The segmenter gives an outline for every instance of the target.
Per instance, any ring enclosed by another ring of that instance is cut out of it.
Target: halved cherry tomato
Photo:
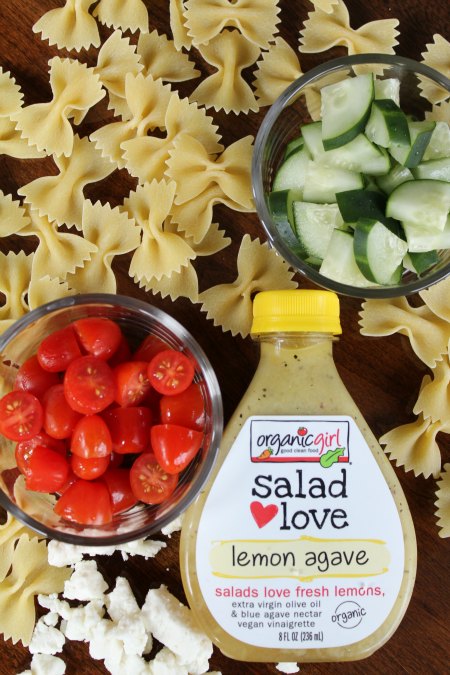
[[[130,484],[135,497],[139,500],[149,504],[159,504],[165,501],[174,491],[178,482],[178,475],[168,473],[161,467],[152,453],[143,453],[137,457],[130,470]]]
[[[73,430],[70,447],[72,453],[79,457],[93,459],[91,458],[109,457],[112,451],[112,441],[110,432],[106,423],[99,415],[87,415],[80,419]]]
[[[102,525],[111,522],[113,517],[111,500],[108,488],[102,480],[94,481],[87,481],[82,479],[78,479],[67,488],[57,501],[54,507],[54,511],[61,517],[72,522],[88,525]]]
[[[160,338],[153,334],[149,334],[141,343],[136,350],[133,355],[133,360],[150,362],[154,356],[160,352],[168,349],[168,345]]]
[[[43,404],[44,414],[43,425],[47,434],[53,438],[58,439],[66,439],[70,437],[77,423],[81,417],[80,413],[76,412],[68,403],[65,396],[63,384],[58,384],[51,387],[46,393],[43,398]]]
[[[108,363],[112,369],[113,368],[122,363],[131,359],[131,350],[127,340],[123,334],[120,343],[117,349],[112,356],[108,359]]]
[[[28,461],[34,449],[38,446],[44,446],[56,451],[65,456],[67,451],[66,444],[61,440],[55,439],[49,436],[45,431],[42,430],[28,441],[21,441],[16,444],[15,451],[15,459],[20,472],[24,475],[26,475],[28,470]]]
[[[137,500],[131,488],[129,473],[129,469],[109,468],[102,477],[102,479],[106,484],[110,493],[113,513],[120,513],[127,510],[136,504]]]
[[[58,491],[67,481],[69,474],[69,465],[67,459],[60,453],[44,446],[36,446],[28,459],[27,468],[27,472],[25,476],[25,484],[27,489],[35,491],[52,493]]]
[[[107,470],[110,464],[110,456],[87,458],[78,456],[73,454],[70,459],[70,465],[73,472],[77,477],[87,480],[92,480],[98,478]]]
[[[183,353],[174,349],[168,349],[157,354],[150,362],[148,368],[148,373],[150,382],[155,389],[162,394],[167,395],[172,395],[180,393],[189,387],[193,380],[195,372],[192,361]]]
[[[103,317],[87,317],[74,321],[73,326],[80,343],[85,352],[101,359],[107,360],[115,353],[119,346],[122,338],[122,333],[119,325],[110,319]]]
[[[153,425],[150,432],[151,442],[151,446],[157,460],[163,469],[170,474],[176,474],[182,471],[192,460],[198,452],[203,442],[203,433],[177,425],[171,424]]]
[[[88,415],[97,413],[107,408],[114,401],[114,379],[112,370],[106,362],[94,356],[83,356],[71,363],[67,369],[64,378],[64,392],[69,405],[77,412]]]
[[[115,400],[119,405],[124,407],[131,406],[139,406],[146,398],[152,388],[148,376],[148,363],[140,361],[128,361],[118,365],[114,370],[115,390]]]
[[[10,440],[16,441],[29,440],[41,430],[43,419],[43,411],[42,406],[37,397],[27,391],[17,390],[13,390],[0,399],[0,433]]]
[[[44,370],[41,366],[38,360],[37,355],[33,355],[24,362],[17,372],[14,384],[14,389],[18,389],[30,392],[40,399],[48,389],[59,382],[59,378],[58,374]]]
[[[200,431],[204,428],[205,422],[205,405],[202,393],[200,387],[197,383],[193,383],[183,392],[179,394],[170,396],[163,396],[160,401],[161,422],[168,423],[179,425]]]
[[[75,332],[71,324],[52,333],[42,340],[38,348],[37,355],[40,364],[43,369],[52,372],[60,372],[65,370],[71,362],[78,358],[82,355]]]
[[[141,407],[116,408],[112,408],[104,412],[102,416],[106,423],[111,434],[112,446],[113,452],[120,454],[137,453],[141,453],[148,447],[150,438],[149,433],[151,422],[151,412],[148,408],[140,406]]]

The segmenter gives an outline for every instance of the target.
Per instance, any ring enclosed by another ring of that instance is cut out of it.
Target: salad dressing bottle
[[[338,296],[328,291],[291,290],[260,292],[254,299],[252,335],[261,345],[260,363],[248,389],[225,430],[217,465],[208,485],[186,513],[182,529],[180,555],[182,577],[187,600],[202,629],[224,654],[235,660],[277,662],[345,661],[365,658],[387,641],[401,621],[412,593],[416,567],[416,542],[412,520],[402,489],[389,462],[338,375],[332,353],[333,336],[341,333]]]

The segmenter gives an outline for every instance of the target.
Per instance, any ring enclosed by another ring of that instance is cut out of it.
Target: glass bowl
[[[78,525],[60,518],[53,510],[53,497],[44,493],[25,491],[22,478],[16,466],[14,452],[15,444],[0,435],[0,505],[24,524],[44,535],[70,544],[100,546],[115,545],[154,534],[182,513],[201,490],[213,467],[219,447],[223,425],[222,400],[218,382],[206,355],[195,340],[181,324],[164,312],[144,302],[126,296],[103,294],[87,294],[69,297],[46,304],[28,313],[5,331],[0,337],[0,397],[12,389],[18,367],[37,350],[38,345],[45,336],[80,318],[95,316],[107,317],[117,322],[132,346],[137,346],[147,335],[152,334],[165,341],[169,347],[183,351],[195,363],[195,381],[199,383],[205,403],[206,419],[202,448],[191,464],[182,472],[175,492],[164,502],[158,506],[139,503],[128,511],[115,515],[111,523],[101,526]]]
[[[252,184],[257,213],[266,231],[269,242],[292,267],[317,285],[345,295],[364,298],[384,298],[411,294],[427,287],[445,278],[450,272],[450,248],[438,251],[438,261],[420,276],[411,271],[406,271],[398,284],[358,287],[341,283],[323,276],[316,267],[303,260],[298,254],[298,242],[289,223],[275,223],[268,206],[268,194],[271,189],[274,176],[281,162],[288,142],[299,135],[301,125],[318,120],[320,116],[320,91],[322,87],[353,75],[370,72],[377,75],[377,79],[398,78],[400,82],[400,103],[402,110],[420,120],[425,118],[425,113],[433,107],[422,94],[420,86],[426,84],[441,87],[450,92],[450,80],[430,67],[407,58],[378,54],[363,54],[333,59],[312,69],[295,81],[282,93],[269,110],[262,123],[256,138],[252,166]]]

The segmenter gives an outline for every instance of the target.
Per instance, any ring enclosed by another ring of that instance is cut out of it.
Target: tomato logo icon
[[[307,428],[305,427],[299,427],[297,431],[298,435],[303,436],[305,436],[307,433]]]

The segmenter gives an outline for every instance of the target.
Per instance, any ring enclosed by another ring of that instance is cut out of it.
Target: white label
[[[279,648],[331,648],[352,644],[369,636],[385,621],[398,596],[404,569],[403,533],[397,509],[387,484],[364,438],[352,418],[343,416],[299,417],[249,417],[229,452],[207,497],[199,524],[196,551],[198,579],[205,602],[218,624],[234,638],[258,647]]]

